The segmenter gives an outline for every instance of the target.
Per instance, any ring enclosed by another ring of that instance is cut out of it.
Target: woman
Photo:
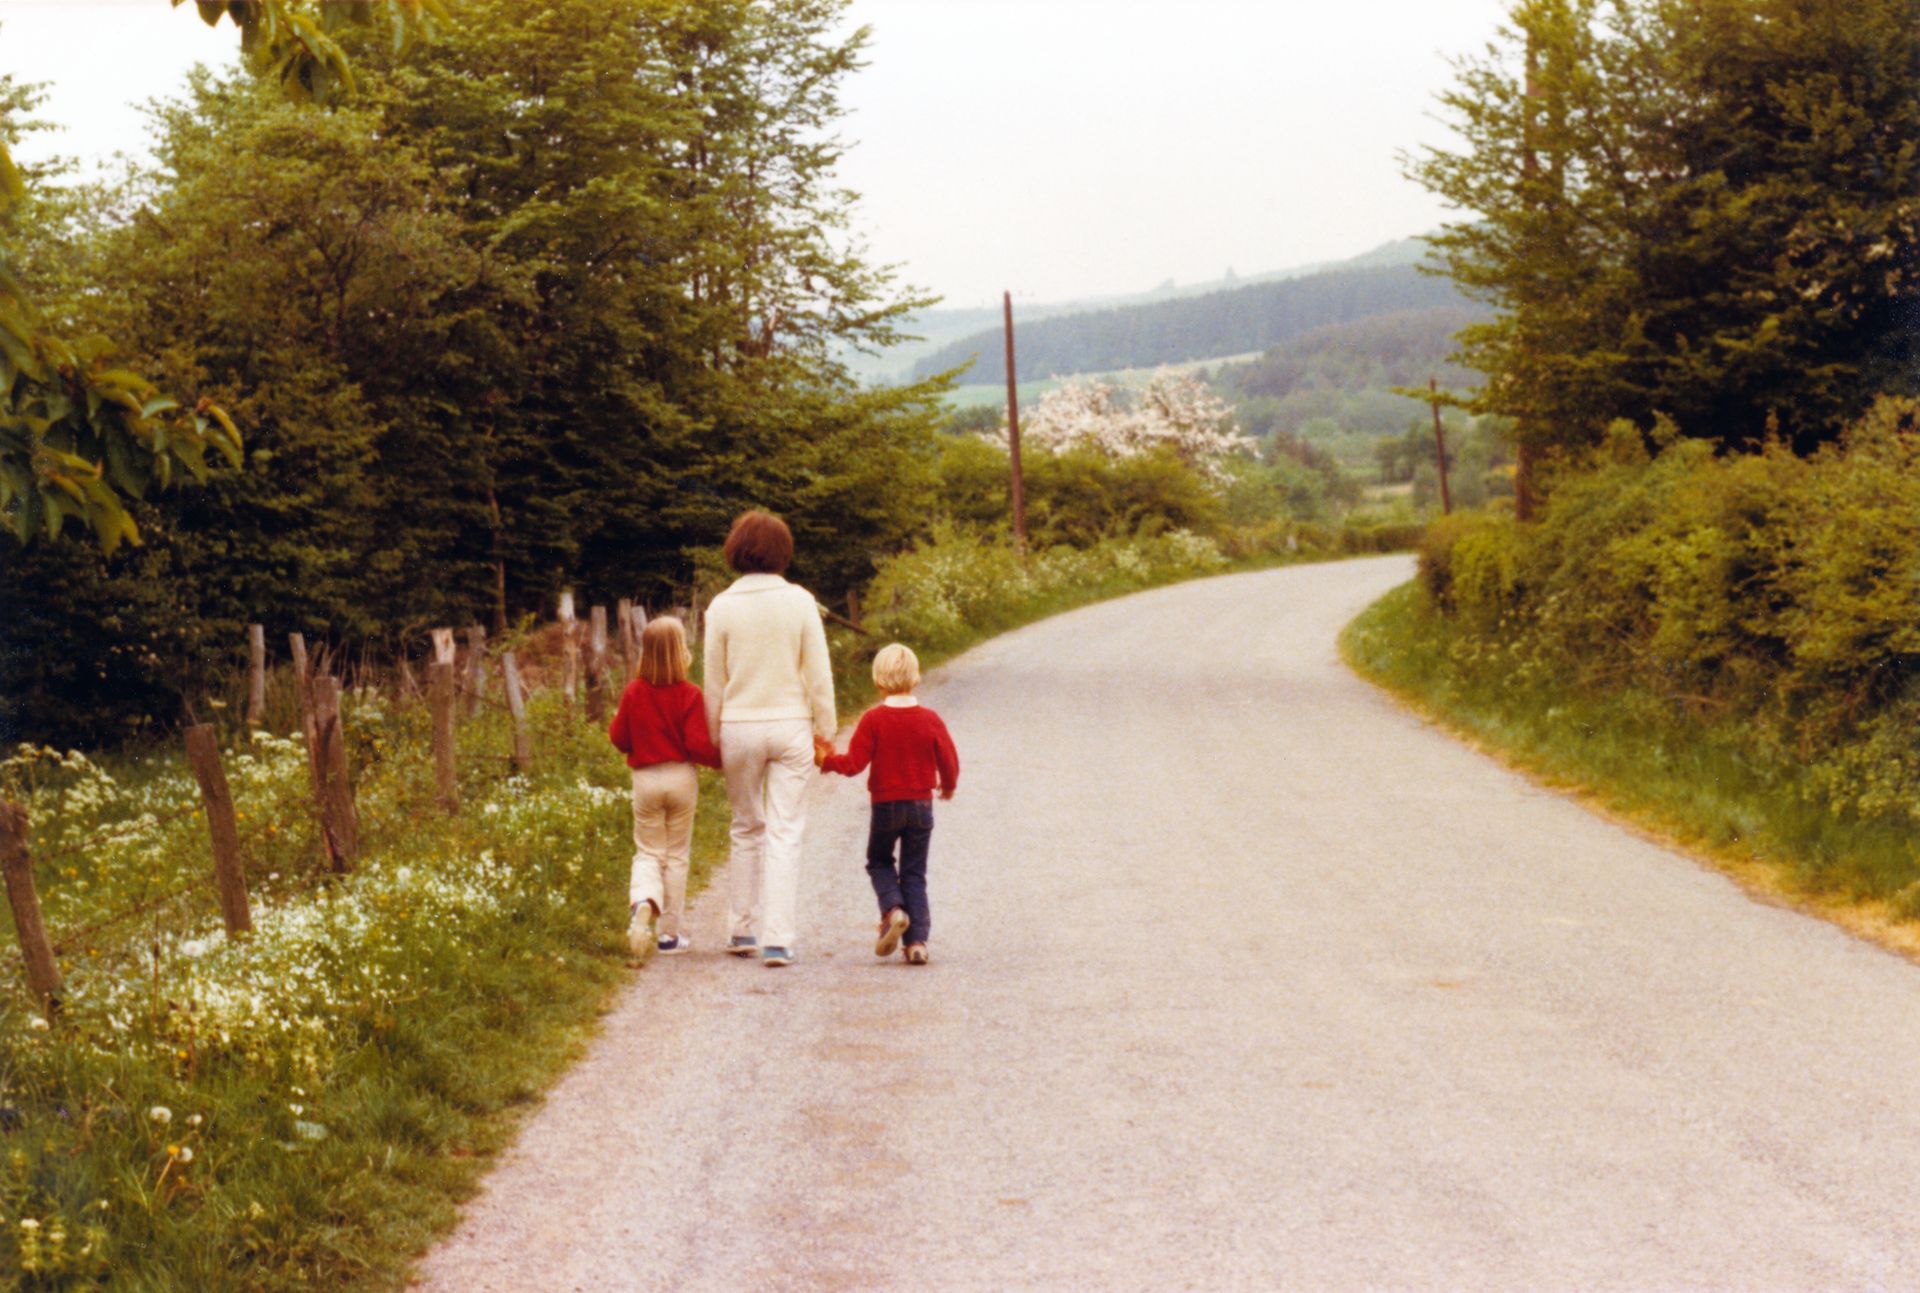
[[[730,953],[740,956],[759,954],[764,966],[790,965],[797,935],[797,893],[807,787],[814,771],[814,737],[832,740],[837,727],[833,682],[822,620],[813,595],[783,578],[792,556],[793,539],[784,521],[758,508],[737,517],[724,544],[725,559],[740,577],[712,601],[706,616],[704,678],[709,729],[718,735],[732,816],[730,867]]]

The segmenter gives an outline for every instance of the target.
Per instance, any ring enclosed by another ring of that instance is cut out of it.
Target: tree
[[[1831,438],[1880,392],[1920,385],[1912,310],[1920,270],[1920,0],[1524,0],[1484,54],[1461,61],[1457,86],[1441,97],[1464,148],[1431,149],[1408,161],[1409,174],[1471,216],[1434,238],[1453,280],[1498,311],[1495,319],[1462,332],[1462,356],[1489,378],[1474,408],[1514,418],[1520,443],[1537,448],[1594,442],[1618,415],[1648,426],[1664,412],[1687,432],[1733,446],[1752,445],[1776,428],[1804,448]]]

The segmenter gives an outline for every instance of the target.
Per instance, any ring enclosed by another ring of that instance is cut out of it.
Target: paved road
[[[1220,578],[1112,602],[1002,637],[949,666],[924,693],[948,718],[967,764],[959,800],[942,807],[933,850],[934,965],[920,970],[871,957],[860,792],[843,782],[816,792],[800,964],[778,972],[703,952],[646,969],[422,1274],[441,1290],[923,1290],[1920,1288],[1920,970],[1828,926],[1748,899],[1729,882],[1535,787],[1424,725],[1342,670],[1333,644],[1343,622],[1410,571],[1401,557]],[[722,904],[707,901],[697,927],[711,948]]]

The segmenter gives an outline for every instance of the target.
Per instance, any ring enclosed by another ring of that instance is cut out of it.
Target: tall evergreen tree
[[[1804,447],[1832,437],[1879,393],[1920,386],[1913,317],[1920,276],[1920,0],[1524,0],[1486,53],[1461,61],[1458,85],[1442,97],[1465,147],[1430,150],[1408,162],[1412,176],[1471,216],[1436,238],[1452,277],[1499,316],[1461,334],[1466,362],[1489,374],[1480,407],[1516,418],[1523,439],[1536,446],[1591,441],[1613,417],[1673,416],[1687,434],[1750,445],[1776,429]]]

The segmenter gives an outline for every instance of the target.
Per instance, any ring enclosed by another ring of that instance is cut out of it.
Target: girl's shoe
[[[630,953],[636,958],[643,961],[651,956],[656,949],[657,938],[656,929],[657,913],[649,899],[630,903],[629,922],[627,929],[627,940]]]
[[[761,957],[763,965],[770,968],[787,966],[791,964],[793,959],[788,949],[777,947],[768,947],[762,950]]]
[[[893,953],[909,925],[909,917],[903,909],[896,907],[891,909],[879,924],[879,936],[875,946],[875,955],[881,957],[887,957]]]
[[[759,949],[756,938],[750,936],[732,936],[726,951],[731,955],[738,957],[751,957],[756,955]]]
[[[907,963],[911,965],[927,965],[929,959],[927,946],[923,943],[916,943],[908,946],[905,952]]]
[[[684,953],[693,949],[689,936],[682,934],[674,936],[661,936],[657,942],[657,952],[666,955]]]

